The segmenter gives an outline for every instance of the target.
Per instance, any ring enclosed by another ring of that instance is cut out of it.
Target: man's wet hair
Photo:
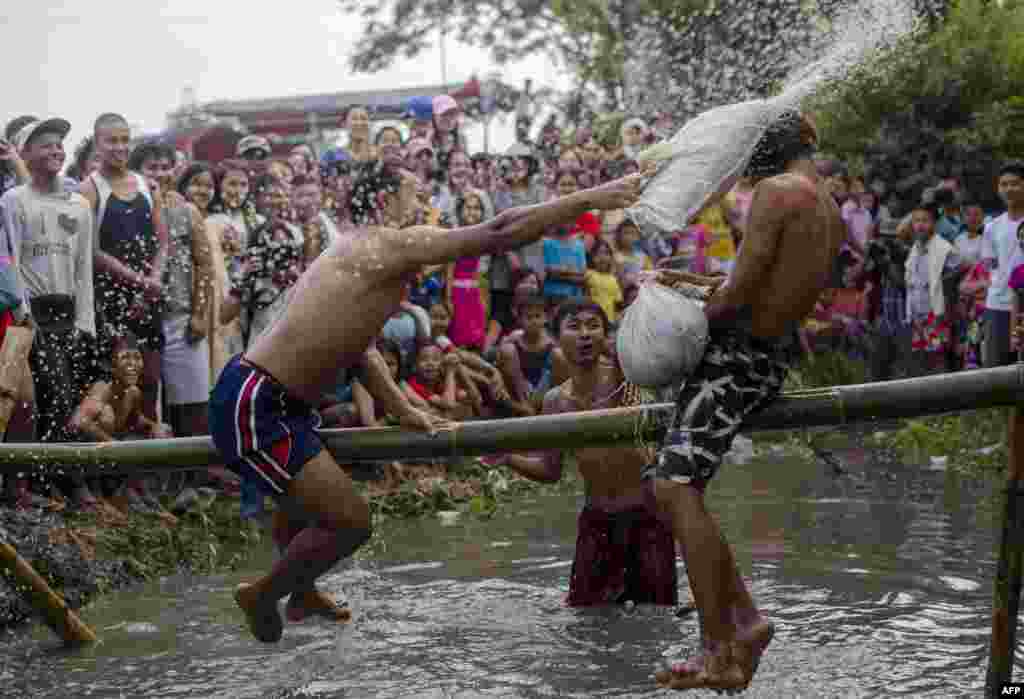
[[[350,196],[350,211],[353,223],[357,225],[371,225],[377,220],[373,213],[379,210],[378,197],[379,193],[386,193],[397,194],[401,186],[401,175],[384,168],[378,169],[362,169],[353,184]]]
[[[1024,161],[1020,160],[1012,160],[1003,164],[1000,168],[999,173],[999,177],[1006,175],[1013,175],[1024,179]]]
[[[579,298],[570,298],[560,304],[557,310],[553,321],[555,336],[560,336],[563,322],[569,317],[575,315],[585,312],[590,312],[595,314],[601,319],[604,331],[607,335],[610,329],[610,325],[608,317],[600,305],[588,298],[581,297]]]
[[[817,132],[812,122],[797,110],[791,109],[785,111],[768,127],[755,147],[746,169],[743,175],[756,179],[762,179],[782,174],[790,163],[796,160],[813,157],[817,143]]]
[[[173,166],[176,157],[175,150],[171,145],[163,142],[155,141],[143,141],[134,148],[129,156],[128,169],[135,171],[140,171],[142,167],[147,161],[151,160],[168,159]]]
[[[112,344],[112,357],[116,356],[118,353],[126,351],[141,351],[136,334],[126,331],[114,338]]]
[[[109,112],[100,115],[94,122],[94,134],[102,129],[117,126],[129,126],[127,119],[120,114]]]

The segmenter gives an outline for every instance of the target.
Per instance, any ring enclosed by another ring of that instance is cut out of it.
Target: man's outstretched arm
[[[477,225],[448,230],[434,227],[417,227],[387,231],[387,244],[404,269],[416,269],[429,265],[453,262],[459,258],[501,253],[514,250],[540,239],[549,226],[573,221],[587,210],[612,210],[626,208],[638,202],[643,176],[633,175],[539,205],[509,209],[487,222]]]

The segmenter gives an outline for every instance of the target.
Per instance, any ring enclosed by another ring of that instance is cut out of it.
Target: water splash
[[[792,66],[774,96],[720,105],[704,112],[688,122],[668,143],[656,146],[640,158],[660,161],[659,171],[646,186],[642,201],[626,213],[647,236],[683,229],[712,196],[726,193],[742,175],[769,126],[787,112],[800,109],[807,99],[831,83],[843,80],[850,70],[875,52],[892,46],[915,29],[915,15],[909,3],[884,0],[866,0],[849,7],[826,23],[788,58]],[[646,75],[660,75],[671,85],[675,76],[665,76],[665,69],[651,66]],[[708,68],[709,75],[720,71]]]

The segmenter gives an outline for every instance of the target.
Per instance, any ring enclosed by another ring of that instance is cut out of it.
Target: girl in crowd
[[[604,311],[610,322],[616,323],[621,312],[623,300],[623,293],[614,269],[614,252],[610,244],[602,239],[598,239],[593,246],[588,254],[588,268],[585,279],[588,294]]]
[[[356,376],[350,383],[350,394],[342,397],[343,402],[321,406],[325,426],[342,428],[363,427],[384,427],[390,425],[387,410],[382,401],[375,399]],[[386,338],[377,338],[376,346],[388,367],[395,382],[400,384],[402,362],[400,349],[394,342]]]
[[[460,132],[461,116],[461,110],[455,99],[448,95],[438,95],[433,98],[432,109],[433,130],[432,139],[432,144],[435,155],[435,168],[441,171],[447,170],[451,154],[457,151],[467,151],[467,145],[465,139]]]
[[[649,257],[639,249],[640,233],[636,225],[631,221],[626,220],[615,230],[615,256],[617,272],[619,276],[620,285],[624,287],[638,278],[641,272],[652,269],[653,266]]]
[[[214,278],[214,304],[211,314],[210,350],[212,378],[215,382],[228,360],[245,349],[240,321],[236,318],[222,323],[222,307],[231,289],[231,278],[239,276],[242,256],[255,232],[266,220],[257,213],[249,193],[250,185],[248,165],[242,161],[228,161],[223,162],[214,179],[214,198],[209,210],[216,212],[207,218],[207,233],[210,239]]]
[[[186,200],[197,208],[204,218],[210,216],[210,207],[213,201],[215,192],[215,178],[213,170],[207,163],[196,162],[189,165],[182,174],[177,183],[177,190]]]
[[[448,336],[451,320],[451,313],[446,303],[434,303],[429,309],[431,340],[440,347],[445,354],[456,353],[458,360],[456,375],[458,386],[465,391],[469,402],[474,406],[475,414],[479,417],[490,412],[492,408],[509,404],[510,397],[501,374],[496,367],[486,361],[476,352],[458,348]]]
[[[402,385],[410,403],[414,406],[451,420],[460,421],[472,417],[472,407],[467,400],[466,392],[457,390],[457,378],[458,358],[455,353],[445,354],[437,344],[429,343],[419,347],[415,357],[413,372]]]
[[[555,226],[542,240],[544,268],[543,294],[552,308],[567,298],[582,296],[584,291],[586,264],[586,247],[583,241],[583,236],[576,232],[576,225]],[[565,189],[569,195],[576,191],[575,172],[564,171],[559,174],[559,183],[571,183]]]
[[[405,150],[405,167],[424,183],[429,183],[433,177],[433,164],[434,152],[429,142],[424,139],[411,139],[407,144]]]
[[[582,235],[584,244],[587,250],[590,250],[601,233],[602,224],[600,218],[592,212],[587,211],[579,216],[572,227],[572,233]],[[555,177],[558,197],[565,197],[575,193],[580,189],[579,179],[581,171],[577,168],[571,167],[557,170]]]
[[[382,166],[396,171],[404,166],[404,141],[401,131],[395,126],[388,125],[382,127],[377,131],[374,141],[378,157]]]
[[[360,107],[354,107],[349,110],[346,119],[346,127],[349,133],[349,143],[347,149],[352,159],[358,163],[368,163],[373,161],[376,157],[374,150],[370,144],[370,123],[367,110]]]
[[[67,176],[75,180],[81,181],[90,176],[93,172],[97,172],[100,167],[100,161],[96,151],[94,137],[90,135],[84,138],[75,149],[73,164],[67,170]]]
[[[482,352],[488,349],[488,334],[486,303],[480,283],[480,275],[487,270],[488,258],[474,257],[464,257],[448,265],[446,273],[446,295],[448,304],[452,311],[452,319],[448,335],[457,347],[475,348]],[[493,217],[493,210],[486,194],[478,190],[469,190],[455,199],[455,221],[458,226],[471,226]]]
[[[438,209],[446,219],[451,220],[455,213],[454,209],[457,199],[472,187],[472,164],[467,154],[462,150],[451,152],[448,160],[447,181],[441,185],[436,196],[432,199],[432,204]]]

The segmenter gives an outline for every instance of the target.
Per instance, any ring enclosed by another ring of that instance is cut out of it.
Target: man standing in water
[[[671,529],[658,518],[651,481],[641,481],[643,469],[650,459],[649,450],[643,446],[581,448],[575,451],[577,467],[585,482],[586,504],[579,516],[577,542],[566,603],[570,606],[586,606],[627,602],[674,605],[678,600],[675,548]],[[621,407],[623,376],[618,363],[608,358],[608,320],[602,308],[589,299],[575,298],[562,302],[555,315],[554,328],[570,371],[570,380],[546,392],[543,413],[550,414]],[[531,480],[553,483],[561,479],[565,452],[555,449],[533,456],[505,455],[490,462],[505,465]]]
[[[797,111],[788,111],[771,124],[757,145],[745,174],[757,180],[743,244],[730,280],[716,290],[704,309],[710,325],[710,339],[703,361],[681,387],[674,420],[656,461],[644,475],[655,479],[655,494],[661,515],[671,520],[673,533],[682,546],[691,587],[700,614],[704,648],[701,655],[657,674],[658,683],[674,689],[738,690],[747,687],[775,630],[755,606],[718,525],[705,508],[703,493],[747,416],[769,404],[780,393],[788,368],[792,332],[811,310],[824,287],[847,231],[825,182],[817,174],[812,157],[818,136],[812,124]]]
[[[625,208],[639,200],[640,178],[627,178],[539,206],[511,209],[483,224],[451,230],[429,227],[398,229],[415,204],[415,179],[385,171],[364,173],[354,188],[351,199],[354,220],[364,228],[340,235],[295,284],[292,300],[279,321],[255,341],[247,352],[232,359],[222,373],[210,402],[210,432],[228,467],[277,497],[290,518],[315,523],[294,533],[280,561],[258,582],[238,586],[235,597],[258,640],[275,643],[282,636],[282,622],[276,604],[290,594],[289,618],[299,618],[328,604],[314,587],[315,580],[369,539],[371,524],[369,507],[315,433],[320,420],[313,409],[325,386],[334,385],[341,370],[361,364],[367,371],[367,388],[376,395],[390,396],[405,424],[429,430],[437,429],[435,421],[401,402],[386,365],[371,343],[402,301],[404,290],[417,272],[425,266],[448,263],[462,257],[498,253],[538,240],[549,225],[572,222],[586,210]]]

